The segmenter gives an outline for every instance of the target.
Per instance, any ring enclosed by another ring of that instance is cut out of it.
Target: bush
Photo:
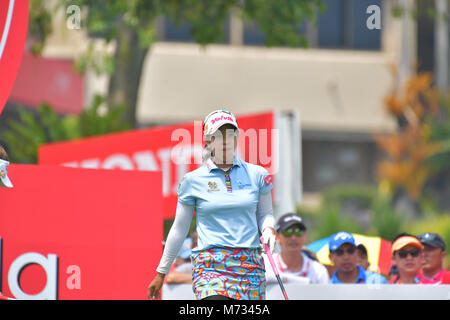
[[[345,215],[338,207],[334,206],[330,206],[321,208],[317,215],[317,219],[311,231],[312,235],[311,238],[318,239],[324,238],[329,236],[337,232],[342,231],[346,231],[352,233],[363,233],[364,231],[361,225],[353,219]]]
[[[372,225],[370,229],[370,233],[390,241],[398,234],[404,231],[403,227],[402,219],[400,215],[395,211],[391,204],[390,198],[379,196],[376,200],[372,209]]]
[[[371,186],[347,185],[338,185],[323,191],[323,206],[338,206],[342,208],[368,209],[372,207],[377,194],[376,188]]]
[[[378,195],[375,187],[368,186],[348,185],[339,185],[324,191],[322,203],[320,208],[314,212],[307,211],[299,207],[297,211],[310,224],[308,241],[312,241],[327,237],[339,231],[343,231],[378,236],[390,241],[397,234],[404,231],[404,225],[402,222],[402,218],[392,207],[390,198]]]

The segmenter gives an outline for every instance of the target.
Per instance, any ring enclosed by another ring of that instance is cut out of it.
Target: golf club
[[[285,300],[289,300],[283,284],[279,275],[279,273],[272,256],[271,253],[269,246],[262,241],[262,236],[261,239],[260,239],[264,249],[265,253],[266,253],[272,268],[275,275],[279,284],[281,290],[285,299]]]

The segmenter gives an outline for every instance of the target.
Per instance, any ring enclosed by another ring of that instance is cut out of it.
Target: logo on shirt
[[[218,188],[217,183],[215,182],[208,182],[208,186],[209,186],[208,192],[219,191],[221,191]]]
[[[269,175],[268,176],[264,178],[265,184],[266,186],[270,185],[271,182],[272,184],[272,177],[273,176]]]

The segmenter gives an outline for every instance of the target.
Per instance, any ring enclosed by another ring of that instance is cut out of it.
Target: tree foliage
[[[397,120],[398,130],[392,134],[384,135],[377,135],[375,138],[378,145],[387,155],[387,159],[378,163],[378,172],[381,180],[389,184],[392,189],[401,188],[406,190],[413,200],[418,200],[423,193],[425,184],[433,176],[448,171],[450,167],[450,100],[448,94],[440,91],[433,85],[432,75],[428,73],[420,73],[408,80],[400,94],[394,91],[385,98],[385,105],[387,112]]]
[[[10,148],[10,158],[12,162],[21,163],[37,163],[39,146],[46,143],[78,139],[86,137],[127,130],[132,127],[120,121],[125,108],[117,108],[106,110],[100,109],[105,99],[100,96],[96,96],[91,106],[83,111],[78,115],[69,115],[61,116],[56,113],[49,105],[44,103],[39,106],[36,115],[32,112],[24,108],[18,108],[19,116],[19,120],[15,120],[11,119],[7,121],[8,130],[4,131],[2,135],[2,139],[7,145],[15,147]]]
[[[187,23],[191,26],[190,30],[196,42],[204,46],[223,41],[225,32],[225,22],[232,12],[238,14],[245,20],[250,20],[260,26],[266,37],[266,45],[271,46],[285,45],[294,47],[307,44],[306,38],[299,33],[299,26],[307,19],[315,22],[317,11],[325,9],[322,0],[287,0],[281,2],[277,0],[98,0],[60,0],[54,8],[42,0],[31,0],[30,33],[33,39],[33,52],[41,52],[45,46],[45,42],[52,29],[52,16],[56,9],[64,9],[71,5],[79,6],[84,14],[81,26],[91,34],[104,38],[107,42],[115,41],[117,47],[112,57],[101,59],[102,63],[98,63],[98,57],[89,50],[80,59],[76,64],[80,72],[92,67],[99,73],[105,70],[110,76],[110,83],[106,101],[109,108],[120,106],[126,106],[125,120],[136,126],[135,113],[141,73],[144,60],[150,47],[157,41],[156,30],[156,18],[164,16],[178,24]]]

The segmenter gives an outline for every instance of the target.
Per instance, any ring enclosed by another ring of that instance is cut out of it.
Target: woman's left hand
[[[273,228],[269,228],[267,227],[263,230],[262,237],[262,241],[263,243],[268,245],[272,254],[275,244],[276,239],[275,237],[275,233]]]

